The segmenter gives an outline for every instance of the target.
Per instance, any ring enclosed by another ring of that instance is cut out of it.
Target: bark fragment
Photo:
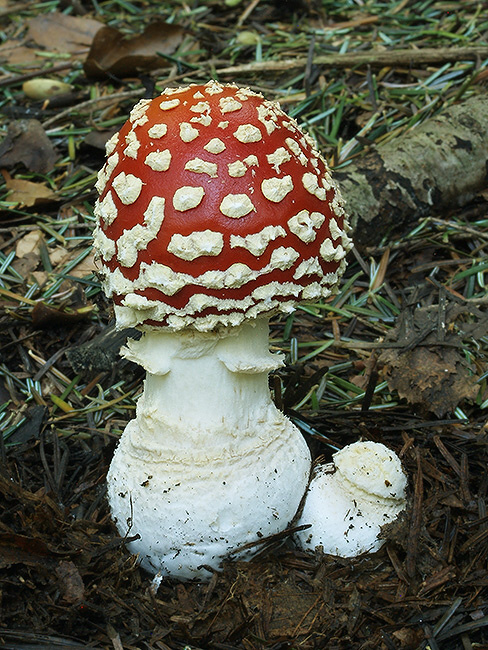
[[[334,176],[341,188],[346,201],[355,233],[354,238],[356,245],[360,247],[379,244],[385,235],[394,234],[403,231],[421,218],[466,204],[488,182],[488,100],[485,94],[471,97],[461,104],[454,105],[399,137],[373,148],[345,168],[336,170]]]

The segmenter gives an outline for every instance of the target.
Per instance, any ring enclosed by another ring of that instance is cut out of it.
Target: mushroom
[[[94,245],[101,262],[104,291],[113,298],[117,328],[136,327],[143,331],[142,339],[129,341],[122,354],[144,367],[147,375],[134,420],[130,421],[119,442],[107,477],[109,506],[120,533],[140,536],[128,546],[147,571],[181,578],[208,578],[226,556],[258,538],[282,531],[294,516],[308,483],[311,462],[308,448],[298,429],[273,405],[268,386],[268,372],[284,364],[281,355],[269,353],[268,322],[273,313],[290,313],[298,303],[329,297],[345,268],[345,256],[351,245],[342,199],[316,146],[278,106],[250,90],[213,82],[166,90],[155,99],[139,101],[119,133],[107,143],[107,161],[99,174]]]
[[[398,456],[383,444],[369,441],[352,443],[333,455],[333,463],[318,466],[315,470],[305,499],[302,513],[297,525],[310,525],[296,534],[299,545],[306,551],[321,546],[324,553],[344,557],[353,557],[365,552],[378,551],[386,540],[381,534],[383,525],[393,522],[406,506],[406,487],[407,481]]]

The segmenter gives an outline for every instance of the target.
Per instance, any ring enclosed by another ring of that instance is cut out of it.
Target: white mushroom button
[[[312,525],[297,533],[298,544],[305,550],[313,550],[320,545],[325,553],[345,557],[349,557],[378,550],[387,540],[381,536],[383,526],[394,521],[406,507],[406,491],[407,481],[398,456],[383,444],[366,441],[351,444],[335,454],[331,465],[318,466],[312,478],[298,525]]]

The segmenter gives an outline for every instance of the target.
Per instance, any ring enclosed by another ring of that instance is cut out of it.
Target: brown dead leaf
[[[49,277],[49,274],[45,271],[37,271],[35,270],[31,272],[31,275],[34,280],[38,285],[39,287],[43,287],[44,285],[47,281]]]
[[[0,167],[10,168],[22,162],[29,171],[45,174],[52,170],[58,157],[50,140],[46,134],[39,120],[30,119],[10,122],[7,135],[0,145]]]
[[[36,16],[28,21],[28,38],[34,41],[36,45],[44,48],[49,51],[54,51],[65,53],[75,53],[88,48],[99,29],[103,27],[103,23],[93,19],[73,16],[56,12],[52,12]]]
[[[61,272],[64,267],[78,256],[80,251],[76,248],[70,249],[58,246],[53,249],[49,249],[49,258],[55,272]],[[99,271],[99,267],[96,265],[94,252],[92,251],[70,270],[70,276],[80,278]]]
[[[6,182],[6,186],[9,191],[7,197],[7,201],[15,204],[20,207],[31,207],[35,205],[48,203],[57,200],[57,195],[51,189],[47,187],[45,183],[38,183],[25,180],[12,178],[4,169],[2,173]]]
[[[13,15],[17,16],[20,11],[24,11],[26,9],[31,8],[31,4],[28,2],[19,2],[16,0],[0,0],[0,16],[8,16]]]
[[[12,263],[12,266],[22,277],[27,278],[30,274],[36,270],[40,262],[40,247],[43,240],[43,232],[37,229],[27,233],[16,242],[15,251],[15,258]]]
[[[83,580],[75,564],[70,561],[61,561],[56,568],[55,572],[58,579],[58,583],[60,591],[61,600],[69,604],[76,604],[83,600],[85,592]]]
[[[41,64],[41,59],[32,48],[27,47],[21,42],[17,42],[9,39],[6,44],[0,47],[0,62],[3,64],[8,64],[21,66],[30,65],[37,63]]]
[[[70,276],[78,278],[82,278],[93,273],[99,272],[100,268],[95,262],[95,256],[94,252],[92,252],[84,258],[81,262],[71,269]]]
[[[49,259],[53,268],[57,267],[59,265],[64,266],[70,259],[70,254],[66,247],[62,246],[58,246],[49,249]]]
[[[11,265],[14,270],[18,273],[24,278],[28,278],[32,272],[36,270],[39,265],[40,257],[38,253],[32,252],[27,254],[18,259],[14,259]]]
[[[419,630],[404,627],[392,632],[392,636],[400,642],[402,650],[413,650],[419,647],[421,643],[424,638],[424,634]]]
[[[172,54],[182,42],[184,31],[182,27],[161,21],[157,21],[147,26],[142,34],[127,38],[115,28],[106,26],[99,30],[95,36],[84,66],[86,77],[94,79],[104,79],[109,74],[121,78],[136,74],[141,71],[153,70],[164,67],[168,64],[159,54]]]
[[[7,567],[16,564],[26,564],[31,566],[42,565],[49,567],[53,566],[54,561],[57,554],[49,549],[45,542],[39,539],[11,533],[0,533],[0,567]]]
[[[93,130],[84,138],[83,143],[91,147],[104,151],[107,142],[117,131],[113,129],[108,131],[106,130],[101,131]]]
[[[476,383],[478,378],[466,364],[461,349],[457,347],[438,346],[425,347],[421,346],[407,351],[392,349],[384,351],[381,355],[379,361],[383,366],[383,373],[388,383],[390,390],[396,390],[401,398],[405,399],[411,404],[418,405],[423,411],[431,412],[441,417],[454,410],[464,399],[471,400],[475,399],[478,389]]]
[[[37,229],[28,232],[16,242],[15,251],[17,258],[21,258],[29,254],[38,253],[39,249],[40,243],[43,239],[43,234],[41,230]]]

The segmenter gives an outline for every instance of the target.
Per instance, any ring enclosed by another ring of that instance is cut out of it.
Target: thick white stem
[[[268,352],[268,330],[265,322],[258,322],[255,326],[249,325],[225,331],[225,335],[192,332],[176,333],[163,331],[146,333],[140,341],[132,341],[124,355],[147,369],[144,393],[139,401],[137,413],[142,435],[147,436],[149,445],[160,444],[171,448],[191,446],[202,443],[209,447],[233,446],[237,441],[240,446],[242,434],[252,435],[251,426],[270,410],[274,410],[267,384],[269,371],[283,364],[281,358]]]
[[[131,544],[131,550],[140,554],[142,564],[147,570],[184,578],[210,576],[207,570],[197,568],[204,564],[217,568],[223,557],[244,544],[284,529],[293,517],[307,486],[310,466],[309,451],[299,431],[273,404],[268,387],[268,372],[282,364],[281,358],[268,352],[268,321],[261,320],[217,333],[159,331],[146,333],[140,341],[132,341],[123,354],[148,370],[144,390],[137,406],[137,417],[127,426],[113,460],[108,477],[109,501],[120,532],[141,535],[141,539]]]

